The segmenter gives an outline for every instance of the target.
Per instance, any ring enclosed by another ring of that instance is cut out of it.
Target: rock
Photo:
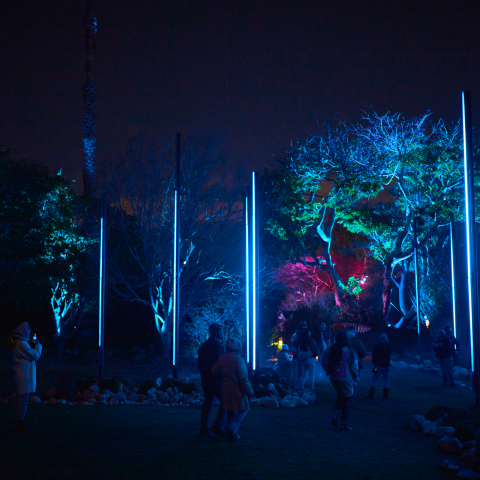
[[[412,415],[407,418],[407,427],[413,430],[420,431],[422,427],[423,423],[427,422],[426,418],[421,415]]]
[[[274,387],[273,383],[269,383],[267,386],[267,389],[270,391],[275,389],[275,385]]]
[[[430,367],[432,365],[430,360],[426,359],[428,360],[425,360],[422,362],[425,367]]]
[[[270,396],[279,396],[279,394],[278,390],[274,388],[273,390],[270,390]]]
[[[54,405],[57,403],[55,399],[56,398],[51,397],[47,402],[48,403]]]
[[[435,434],[436,437],[441,438],[445,436],[454,436],[455,429],[453,427],[449,427],[439,426],[441,427],[437,427]]]
[[[463,445],[457,438],[450,436],[445,436],[438,441],[437,447],[439,450],[448,453],[459,453],[463,450]]]
[[[152,403],[150,401],[146,400],[143,401],[139,404],[142,406],[148,406]]]
[[[99,385],[95,384],[89,387],[89,390],[92,392],[99,393],[100,389]]]
[[[89,389],[85,389],[82,394],[82,397],[83,401],[87,401],[90,397],[91,395],[91,391]]]
[[[475,416],[474,411],[467,409],[460,408],[456,409],[443,418],[445,426],[451,426],[456,427],[461,422],[472,420]]]
[[[177,387],[175,387],[174,386],[173,391],[175,395],[178,394],[179,391]]]
[[[146,396],[142,394],[138,394],[137,397],[137,401],[140,402],[144,401],[146,398]]]
[[[476,459],[476,453],[475,448],[467,451],[464,450],[461,456],[460,457],[461,462],[462,462],[467,465],[468,465]]]
[[[400,370],[405,370],[408,368],[408,364],[406,362],[402,361],[398,361],[393,363],[392,368]]]
[[[280,405],[284,408],[293,408],[295,407],[297,402],[296,401],[291,399],[286,399],[286,397],[285,397],[281,400]]]
[[[422,370],[426,367],[425,366],[421,364],[412,364],[408,366],[409,371],[410,370],[417,371]]]
[[[470,450],[474,448],[476,448],[476,441],[469,441],[464,444],[464,451]]]
[[[169,399],[170,404],[177,403],[182,399],[183,395],[183,393],[182,392],[178,393]]]
[[[461,469],[455,476],[455,478],[466,479],[475,480],[480,479],[480,473],[477,473],[471,470],[463,469]]]
[[[444,417],[448,414],[452,413],[455,409],[453,408],[441,406],[433,406],[425,416],[426,419],[434,422],[439,419]]]
[[[159,377],[157,377],[156,381],[154,382],[154,386],[157,390],[158,389],[160,388],[162,383],[162,379]]]
[[[296,400],[297,404],[296,406],[307,406],[308,404],[309,403],[301,398],[299,398]]]
[[[140,385],[139,388],[138,393],[143,394],[145,395],[154,385],[152,381],[148,380],[144,380]]]
[[[463,443],[469,442],[475,440],[476,440],[478,430],[480,427],[480,419],[475,419],[466,421],[463,422],[459,422],[456,427],[454,436],[459,439]]]
[[[166,392],[159,392],[161,393],[157,394],[157,399],[162,403],[168,403],[170,399],[170,395]]]
[[[64,405],[68,402],[64,399],[59,399],[55,402],[58,404],[60,404]]]
[[[185,378],[178,380],[181,382],[186,384],[189,383],[189,378],[187,377],[183,377]]]
[[[470,372],[470,371],[465,368],[457,366],[456,365],[453,369],[454,377],[457,378],[470,378],[471,373]]]
[[[443,426],[443,420],[444,419],[440,418],[434,421],[434,422],[437,427],[439,427]]]
[[[172,388],[168,387],[166,390],[166,391],[169,395],[170,397],[174,396],[174,392],[173,392]]]
[[[154,395],[156,393],[156,389],[157,388],[153,387],[147,391],[147,395]]]
[[[138,400],[138,396],[135,392],[131,392],[127,397],[127,399],[131,402],[136,402]]]
[[[454,462],[446,459],[444,459],[439,463],[439,467],[443,470],[449,475],[454,475],[461,470],[460,466]]]
[[[250,406],[261,406],[262,404],[262,399],[254,399],[256,400],[252,400],[249,402]]]
[[[264,407],[274,408],[278,408],[279,406],[279,404],[277,400],[274,400],[268,397],[265,397],[262,402],[262,405],[266,406]]]
[[[422,423],[421,428],[421,433],[427,435],[436,436],[436,434],[437,426],[432,422],[428,420],[424,420],[426,421]]]
[[[33,396],[31,397],[30,398],[30,402],[35,403],[41,403],[41,399],[37,396]]]

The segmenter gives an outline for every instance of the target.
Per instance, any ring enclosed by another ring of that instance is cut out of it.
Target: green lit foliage
[[[56,339],[62,344],[74,331],[78,323],[88,284],[87,278],[88,270],[86,266],[90,252],[97,240],[88,240],[80,230],[79,223],[84,207],[73,190],[62,177],[60,172],[52,177],[44,166],[27,162],[4,159],[0,163],[0,222],[1,226],[0,249],[0,260],[3,266],[0,283],[4,300],[13,299],[19,304],[41,302],[47,297],[51,306],[55,323]]]

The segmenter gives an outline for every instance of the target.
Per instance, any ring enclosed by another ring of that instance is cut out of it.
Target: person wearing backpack
[[[376,388],[376,384],[381,374],[382,375],[383,387],[383,399],[388,401],[389,389],[389,375],[391,368],[390,355],[394,352],[385,333],[382,333],[379,337],[379,343],[374,348],[372,355],[372,362],[375,366],[372,371],[373,375],[371,385],[367,399],[372,399]]]
[[[295,336],[292,347],[297,354],[300,367],[300,375],[296,386],[296,390],[303,390],[307,373],[308,371],[309,379],[308,387],[313,393],[314,389],[315,358],[320,354],[316,343],[311,337],[308,329],[305,325]]]
[[[439,360],[439,364],[442,372],[442,387],[450,386],[454,386],[453,371],[453,363],[452,344],[446,334],[443,330],[439,330],[437,337],[437,342],[432,344],[435,354],[436,358]]]

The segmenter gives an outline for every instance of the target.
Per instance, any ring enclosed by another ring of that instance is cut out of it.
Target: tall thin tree
[[[87,12],[84,18],[86,52],[87,56],[86,67],[86,82],[84,82],[82,90],[83,92],[84,110],[83,119],[83,135],[84,153],[83,172],[84,194],[87,197],[93,197],[95,190],[95,158],[96,138],[95,134],[96,122],[96,113],[95,109],[97,100],[97,84],[93,81],[92,66],[93,56],[96,42],[97,22],[96,18],[93,13],[93,0],[88,0],[87,7]]]

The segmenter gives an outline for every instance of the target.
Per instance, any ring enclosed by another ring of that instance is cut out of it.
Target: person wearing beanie
[[[285,378],[288,384],[290,383],[291,369],[291,359],[289,355],[289,348],[287,344],[283,344],[281,349],[278,355],[278,360],[275,369],[280,378]]]
[[[374,364],[374,368],[372,371],[373,375],[371,385],[367,399],[372,399],[375,392],[377,381],[382,374],[383,386],[383,399],[387,401],[389,393],[389,374],[391,369],[390,364],[390,357],[393,352],[391,345],[389,344],[387,335],[383,332],[379,337],[379,342],[375,347],[372,354],[372,363]]]
[[[212,367],[225,352],[225,348],[222,342],[224,338],[222,326],[216,322],[209,325],[210,337],[201,345],[198,351],[198,366],[201,377],[204,394],[204,401],[201,413],[201,426],[199,438],[215,435],[227,436],[225,429],[226,416],[220,404],[220,406],[212,431],[210,428],[210,419],[213,407],[215,396],[220,399],[220,384],[218,378],[212,375],[211,371]]]
[[[25,321],[15,329],[13,336],[13,341],[14,361],[13,365],[15,381],[15,422],[14,424],[16,432],[26,432],[32,430],[24,425],[24,420],[29,400],[29,394],[36,392],[36,362],[40,358],[42,350],[42,346],[36,338],[33,340],[34,348],[31,347],[29,342],[31,333],[30,325]]]
[[[331,418],[332,425],[338,427],[342,430],[350,431],[352,428],[348,426],[347,421],[349,413],[350,398],[353,394],[353,385],[357,382],[358,376],[358,361],[354,351],[350,343],[350,339],[344,330],[340,330],[335,334],[335,343],[327,348],[322,358],[322,365],[336,392],[337,396],[334,412]]]
[[[356,330],[354,326],[347,328],[347,333],[351,341],[351,345],[357,357],[359,370],[358,381],[354,385],[354,391],[352,397],[350,397],[350,408],[354,408],[354,400],[360,379],[362,370],[364,369],[363,360],[366,356],[366,350],[361,340],[356,337]]]
[[[221,401],[223,410],[226,411],[227,419],[227,429],[229,441],[239,441],[241,438],[238,434],[238,430],[249,409],[249,405],[248,398],[253,397],[253,390],[250,383],[246,366],[244,361],[241,355],[242,345],[239,339],[233,338],[228,338],[226,342],[226,351],[225,355],[221,356],[212,368],[212,374],[218,377],[221,383]]]

